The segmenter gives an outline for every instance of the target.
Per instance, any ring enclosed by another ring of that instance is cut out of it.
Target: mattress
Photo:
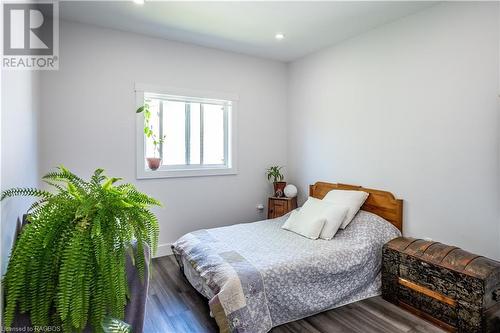
[[[380,294],[381,249],[382,245],[401,234],[393,225],[374,214],[360,211],[346,229],[340,230],[332,240],[311,240],[281,228],[288,215],[280,218],[219,228],[200,230],[184,235],[173,246],[174,253],[184,269],[185,276],[193,286],[209,300],[210,308],[222,332],[267,332],[273,327],[342,305]]]

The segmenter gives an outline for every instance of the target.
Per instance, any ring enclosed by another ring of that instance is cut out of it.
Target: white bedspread
[[[340,230],[332,240],[311,240],[280,228],[286,217],[270,220],[197,231],[183,236],[172,247],[179,260],[190,263],[211,292],[202,291],[199,282],[196,287],[206,296],[214,295],[210,300],[210,306],[222,331],[239,332],[266,332],[275,326],[362,299],[380,294],[380,273],[382,245],[401,234],[392,224],[373,214],[361,210],[345,230]]]

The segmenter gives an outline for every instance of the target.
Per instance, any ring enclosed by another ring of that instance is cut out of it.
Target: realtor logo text
[[[3,2],[3,37],[2,68],[7,69],[42,70],[53,70],[58,69],[58,49],[59,44],[58,37],[58,3],[45,3],[41,2],[31,3],[18,2],[14,3],[7,3]]]

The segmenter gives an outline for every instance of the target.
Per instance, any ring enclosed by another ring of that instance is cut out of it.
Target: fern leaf
[[[11,188],[13,189],[9,189],[2,192],[0,197],[0,201],[4,200],[5,198],[17,196],[30,196],[39,197],[47,199],[53,196],[52,195],[51,193],[46,191],[33,188]]]

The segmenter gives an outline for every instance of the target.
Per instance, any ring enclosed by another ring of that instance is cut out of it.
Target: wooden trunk
[[[452,332],[500,332],[500,262],[470,253],[456,247],[434,242],[411,238],[400,237],[384,245],[383,250],[382,281],[382,290],[383,298],[408,310]]]

